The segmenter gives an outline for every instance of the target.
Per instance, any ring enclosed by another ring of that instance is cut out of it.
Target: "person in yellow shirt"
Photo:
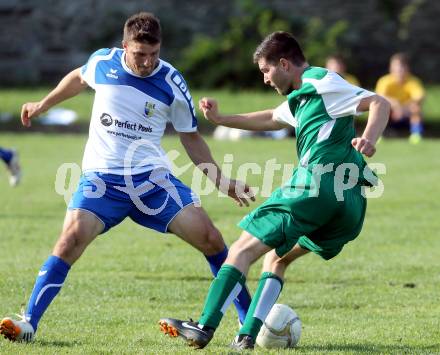
[[[353,75],[346,72],[346,65],[344,59],[339,55],[330,55],[326,60],[326,68],[331,71],[333,71],[337,73],[341,76],[348,82],[353,85],[358,86],[360,86],[360,83],[358,79]]]
[[[422,137],[423,130],[422,113],[422,104],[425,94],[423,86],[420,79],[411,74],[408,60],[405,54],[401,53],[395,53],[390,60],[390,73],[380,78],[376,85],[376,93],[387,98],[391,104],[390,125],[396,127],[401,126],[409,121],[410,129],[410,142],[414,144],[419,143]]]

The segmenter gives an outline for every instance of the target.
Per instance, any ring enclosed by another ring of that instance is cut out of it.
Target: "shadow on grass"
[[[147,274],[149,275],[135,275],[134,278],[138,280],[148,280],[155,279],[159,280],[178,281],[212,281],[213,277],[211,276],[170,276]]]
[[[308,345],[300,346],[296,349],[307,353],[312,351],[325,353],[331,351],[362,353],[372,353],[389,354],[391,353],[400,354],[409,353],[407,354],[427,353],[431,353],[440,351],[440,343],[429,345],[417,346],[413,346],[401,344],[390,345],[365,343],[356,343],[352,344],[346,344]]]
[[[56,341],[40,340],[36,340],[34,344],[43,347],[48,347],[67,348],[76,347],[81,344],[80,342],[76,340],[72,341]]]
[[[150,280],[154,279],[158,280],[177,281],[211,281],[213,280],[213,276],[209,274],[206,275],[208,276],[203,276],[175,275],[153,274],[138,274],[134,276],[134,279],[139,280]],[[259,281],[258,277],[252,277],[245,279],[248,281]]]

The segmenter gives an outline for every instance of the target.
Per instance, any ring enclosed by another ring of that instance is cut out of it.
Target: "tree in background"
[[[196,35],[190,45],[184,49],[181,59],[178,63],[178,67],[186,76],[192,86],[204,88],[227,87],[233,89],[256,87],[260,83],[261,77],[252,61],[252,54],[255,48],[268,33],[281,30],[289,31],[296,35],[302,44],[308,58],[319,65],[324,65],[326,56],[335,53],[345,53],[342,44],[348,25],[346,21],[338,21],[329,27],[321,20],[315,17],[308,20],[300,17],[293,20],[289,19],[273,10],[262,6],[252,0],[241,0],[236,14],[231,17],[223,34],[215,38],[202,34]]]

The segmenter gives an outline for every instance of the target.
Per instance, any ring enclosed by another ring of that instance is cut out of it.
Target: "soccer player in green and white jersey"
[[[225,262],[210,287],[200,319],[196,322],[165,318],[160,320],[161,330],[168,334],[185,338],[191,346],[202,348],[209,343],[226,309],[243,287],[250,265],[266,253],[262,274],[244,323],[232,344],[235,349],[252,349],[262,324],[281,292],[285,270],[292,261],[311,251],[327,260],[337,255],[346,243],[356,238],[361,231],[366,209],[366,200],[362,192],[362,186],[371,186],[376,177],[367,166],[361,154],[371,157],[375,152],[375,144],[386,126],[391,106],[383,97],[350,84],[336,73],[323,68],[311,67],[307,62],[295,38],[287,32],[275,32],[266,37],[254,53],[254,60],[263,74],[265,84],[270,85],[283,95],[287,95],[287,101],[274,110],[224,116],[219,114],[217,101],[205,97],[198,103],[206,118],[216,124],[250,130],[274,130],[290,125],[295,126],[297,141],[297,150],[300,162],[289,181],[282,187],[274,191],[269,199],[243,219],[238,225],[244,230],[240,237],[232,246]],[[368,122],[361,137],[356,137],[353,122],[353,116],[369,110]]]

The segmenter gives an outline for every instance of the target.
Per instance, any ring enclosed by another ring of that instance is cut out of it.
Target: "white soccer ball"
[[[275,304],[272,308],[263,324],[257,337],[256,342],[260,347],[267,348],[290,348],[296,346],[299,341],[301,334],[301,322],[295,311],[288,306],[283,304]]]

